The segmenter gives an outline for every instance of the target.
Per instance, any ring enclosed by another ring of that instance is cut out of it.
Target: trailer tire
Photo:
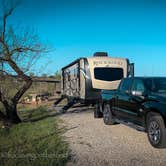
[[[103,116],[102,109],[102,105],[100,103],[96,103],[98,104],[95,104],[94,113],[94,118],[102,118]]]
[[[116,122],[112,114],[112,110],[109,104],[104,104],[103,115],[103,120],[106,125],[112,125],[116,124]]]

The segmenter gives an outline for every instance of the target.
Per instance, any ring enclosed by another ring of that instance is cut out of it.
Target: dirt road
[[[75,108],[69,110],[68,113],[61,115],[61,119],[62,119],[69,130],[65,134],[67,141],[69,141],[72,152],[72,158],[68,165],[69,166],[84,166],[88,165],[101,166],[145,166],[152,165],[156,166],[160,165],[165,166],[166,164],[166,149],[162,150],[156,149],[151,146],[148,141],[146,133],[137,131],[129,127],[120,124],[112,126],[105,126],[102,119],[93,119],[93,113],[92,109],[86,108]]]

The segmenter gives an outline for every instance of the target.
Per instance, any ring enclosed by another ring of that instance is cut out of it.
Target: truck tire
[[[106,125],[114,125],[116,123],[114,117],[113,119],[112,110],[109,104],[104,104],[103,116],[103,120]]]
[[[102,108],[101,104],[100,103],[96,103],[98,104],[95,104],[94,113],[94,118],[102,118],[103,117]]]
[[[147,118],[147,133],[149,141],[152,146],[156,148],[166,148],[166,133],[164,121],[161,115],[160,114],[151,112],[152,113],[148,113]]]

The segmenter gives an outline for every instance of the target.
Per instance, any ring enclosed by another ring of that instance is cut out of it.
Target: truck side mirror
[[[143,96],[143,92],[141,91],[133,91],[131,92],[133,96]]]

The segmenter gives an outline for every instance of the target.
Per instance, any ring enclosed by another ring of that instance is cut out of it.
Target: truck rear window
[[[94,69],[94,75],[95,79],[106,81],[112,81],[121,80],[123,77],[123,69],[121,68],[109,68],[103,67],[105,68],[99,67],[98,67]]]

